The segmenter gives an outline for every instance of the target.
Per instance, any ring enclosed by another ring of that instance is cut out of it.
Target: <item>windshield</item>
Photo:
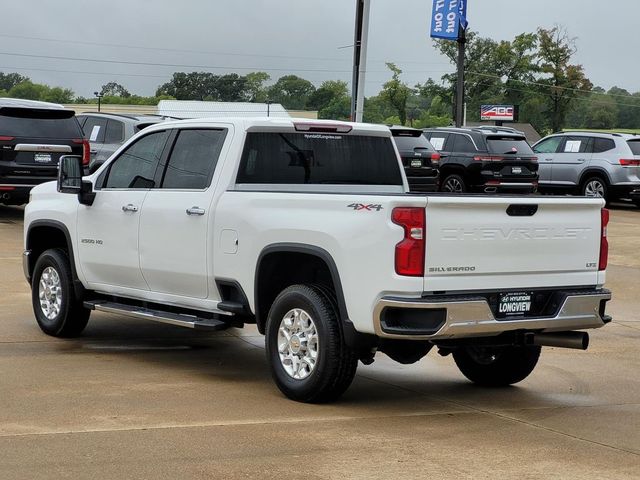
[[[318,133],[285,133],[249,132],[247,136],[236,183],[269,184],[353,184],[376,185],[403,185],[399,163],[390,137],[380,137]]]
[[[415,149],[423,149],[431,151],[435,151],[433,147],[429,142],[422,134],[416,137],[412,136],[395,136],[393,137],[399,151],[415,151]]]
[[[493,154],[503,155],[507,155],[511,154],[516,155],[535,155],[524,137],[506,136],[492,136],[487,138],[488,151]]]

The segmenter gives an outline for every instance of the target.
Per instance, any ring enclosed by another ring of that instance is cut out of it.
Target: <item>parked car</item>
[[[411,191],[420,192],[430,192],[437,191],[438,185],[438,164],[440,155],[429,142],[423,134],[422,130],[399,126],[390,126],[393,138],[400,154],[409,185]]]
[[[440,180],[440,190],[453,193],[476,192],[494,193],[499,192],[507,192],[530,193],[536,191],[538,179],[538,166],[537,159],[523,134],[512,129],[485,127],[474,128],[430,128],[423,130],[426,137],[441,155],[439,164]]]
[[[143,129],[149,126],[165,120],[166,117],[154,115],[139,115],[93,112],[87,112],[77,115],[83,129],[85,137],[89,140],[91,147],[91,158],[88,171],[92,173],[100,167],[124,142]]]
[[[81,155],[86,166],[89,161],[89,145],[83,138],[82,132],[74,111],[57,104],[10,98],[0,98],[0,204],[19,205],[27,202],[30,190],[36,185],[56,179],[59,159],[63,154]]]
[[[553,192],[558,191],[587,196],[603,197],[607,200],[614,200],[622,198],[637,198],[640,193],[640,136],[620,133],[564,132],[545,137],[534,145],[533,150],[539,155],[539,184],[541,191]]]
[[[268,365],[279,389],[293,400],[322,403],[338,398],[353,381],[359,360],[369,365],[378,351],[401,363],[415,363],[436,347],[441,355],[451,355],[464,376],[480,385],[495,387],[517,383],[534,371],[542,346],[587,349],[588,333],[572,331],[604,327],[611,319],[604,310],[611,293],[602,287],[606,276],[608,212],[602,199],[541,197],[522,198],[443,195],[411,195],[388,128],[378,125],[299,119],[211,118],[154,125],[136,135],[92,175],[82,178],[78,158],[67,156],[61,162],[59,181],[36,187],[25,210],[23,268],[31,287],[34,318],[45,333],[62,338],[81,334],[93,310],[202,330],[217,330],[254,323],[265,338]]]

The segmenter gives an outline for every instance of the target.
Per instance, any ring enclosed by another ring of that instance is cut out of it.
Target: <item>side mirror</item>
[[[82,177],[83,173],[82,158],[79,156],[73,156],[69,155],[60,157],[57,184],[57,190],[62,193],[77,194],[81,193],[82,187]]]
[[[82,180],[84,169],[82,163],[82,157],[69,155],[60,157],[57,185],[57,190],[62,193],[77,194],[79,202],[84,205],[91,206],[96,196],[91,182],[87,180]]]

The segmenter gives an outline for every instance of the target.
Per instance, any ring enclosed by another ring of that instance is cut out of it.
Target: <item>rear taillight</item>
[[[475,161],[479,161],[494,162],[503,161],[505,157],[493,156],[476,156],[472,159]]]
[[[640,160],[632,159],[620,159],[619,162],[621,166],[640,166]]]
[[[82,162],[83,166],[88,166],[90,162],[90,144],[88,140],[86,139],[75,139],[74,138],[73,143],[80,144],[82,144],[83,148]]]
[[[15,137],[11,136],[0,136],[0,141],[11,141],[15,139]]]
[[[435,163],[439,163],[441,157],[440,153],[435,152],[431,154],[431,161]]]
[[[608,249],[607,228],[609,221],[609,210],[604,207],[601,211],[601,232],[600,245],[599,268],[600,271],[606,270],[608,262]]]
[[[392,222],[404,228],[404,237],[402,241],[396,245],[395,252],[395,270],[398,275],[409,276],[424,276],[425,252],[425,212],[424,208],[416,207],[399,207],[392,210]]]

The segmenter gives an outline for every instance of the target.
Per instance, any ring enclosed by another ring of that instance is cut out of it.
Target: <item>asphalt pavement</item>
[[[450,357],[442,358],[433,351],[419,363],[404,367],[379,354],[371,366],[360,366],[354,383],[340,401],[330,405],[305,405],[285,399],[273,384],[267,368],[262,338],[253,327],[203,334],[171,326],[94,313],[83,336],[72,340],[55,339],[42,334],[33,318],[29,289],[21,273],[22,209],[0,207],[0,479],[274,478],[333,479],[440,478],[465,479],[640,479],[640,275],[640,210],[621,204],[613,208],[609,230],[610,262],[607,285],[615,294],[608,311],[615,319],[609,326],[591,333],[591,346],[586,352],[545,347],[536,372],[516,386],[499,390],[474,387],[458,371]]]

